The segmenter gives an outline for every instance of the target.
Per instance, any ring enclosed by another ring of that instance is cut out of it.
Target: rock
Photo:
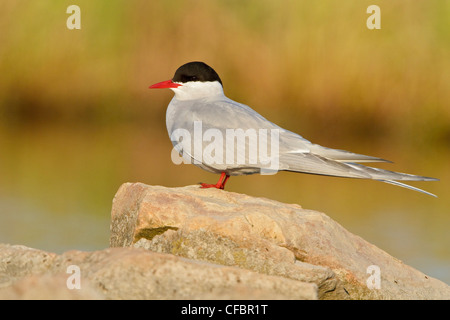
[[[83,279],[83,287],[79,290],[69,290],[66,283],[69,276],[66,272],[71,259],[62,259],[60,255],[18,245],[10,245],[0,244],[0,300],[9,299],[21,299],[25,300],[36,299],[68,299],[72,300],[85,299],[103,299],[104,297],[87,279]]]
[[[80,290],[69,290],[66,285],[66,282],[69,275],[65,274],[38,274],[25,277],[10,286],[0,289],[0,300],[101,300],[106,298],[100,292],[91,285],[89,285],[84,281],[83,285]]]
[[[309,283],[317,286],[319,299],[450,299],[450,287],[441,281],[428,276],[396,259],[380,249],[348,231],[323,213],[304,209],[299,206],[215,189],[200,189],[197,185],[178,188],[167,188],[159,186],[150,186],[139,183],[126,183],[120,187],[113,201],[110,247],[136,247],[225,266],[233,266],[253,271],[262,276],[266,275],[301,283]],[[379,289],[367,287],[376,276],[380,276]],[[367,272],[375,269],[373,276]]]
[[[14,246],[4,245],[0,245],[0,288],[8,286],[28,275],[39,274],[45,272],[53,265],[57,255],[55,254],[42,251],[18,245]]]
[[[121,186],[112,203],[110,248],[93,252],[73,251],[57,254],[21,246],[0,244],[0,299],[237,299],[450,299],[450,287],[442,282],[427,276],[346,230],[323,213],[303,209],[299,206],[215,189],[201,189],[197,186],[170,188],[127,183]],[[369,288],[373,280],[379,275],[379,288]],[[71,288],[78,280],[81,288]]]
[[[237,247],[235,243],[223,237],[218,237],[212,233],[203,231],[194,231],[190,233],[169,231],[162,236],[155,237],[153,242],[142,237],[133,247],[142,248],[157,252],[169,253],[199,261],[207,261],[221,265],[236,266],[254,271],[264,275],[275,275],[302,282],[313,283],[319,287],[319,292],[325,293],[336,289],[336,280],[333,273],[330,269],[311,265],[297,261],[292,260],[288,262],[281,261],[277,264],[266,252],[261,252],[256,248],[249,248]]]
[[[317,299],[317,287],[312,284],[281,277],[265,275],[235,267],[223,266],[135,248],[115,248],[92,252],[71,251],[58,255],[20,246],[0,245],[0,299],[250,299]],[[72,265],[79,267],[80,273],[80,289],[69,289],[67,285],[68,278],[73,274],[67,272],[67,268]],[[44,262],[43,257],[47,257]]]

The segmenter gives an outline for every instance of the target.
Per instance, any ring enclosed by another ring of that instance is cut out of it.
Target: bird
[[[438,181],[439,179],[411,174],[396,172],[364,165],[360,163],[383,162],[392,162],[381,158],[359,154],[344,150],[325,147],[311,142],[298,134],[283,128],[268,120],[248,106],[233,100],[225,96],[221,78],[213,68],[201,61],[193,61],[182,65],[176,71],[172,79],[151,85],[150,89],[169,88],[175,93],[166,110],[166,126],[176,153],[180,155],[185,163],[191,163],[211,173],[220,174],[219,180],[216,184],[200,183],[201,188],[211,188],[224,189],[230,176],[257,174],[271,174],[281,171],[360,179],[372,179],[417,191],[436,197],[434,194],[398,181]],[[266,136],[270,132],[270,139]]]

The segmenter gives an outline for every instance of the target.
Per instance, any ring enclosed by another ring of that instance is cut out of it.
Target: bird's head
[[[160,82],[150,86],[149,89],[164,88],[169,88],[175,92],[175,98],[179,100],[189,100],[223,94],[222,82],[219,76],[213,68],[202,62],[190,62],[183,65],[176,70],[174,77],[170,80]]]

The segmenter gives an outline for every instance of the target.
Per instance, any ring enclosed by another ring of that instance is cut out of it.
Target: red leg
[[[211,188],[224,189],[225,184],[229,178],[230,176],[228,175],[224,172],[223,171],[219,179],[219,181],[215,184],[211,184],[201,183],[201,188]]]
[[[222,183],[221,188],[222,189],[224,189],[225,185],[227,181],[230,177],[231,176],[227,175],[226,176]]]

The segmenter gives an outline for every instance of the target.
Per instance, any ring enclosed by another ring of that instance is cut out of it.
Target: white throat
[[[191,100],[208,97],[216,96],[220,95],[224,95],[223,88],[221,84],[217,81],[205,82],[196,81],[194,82],[178,83],[182,85],[177,88],[169,88],[175,92],[175,98],[178,100]]]

